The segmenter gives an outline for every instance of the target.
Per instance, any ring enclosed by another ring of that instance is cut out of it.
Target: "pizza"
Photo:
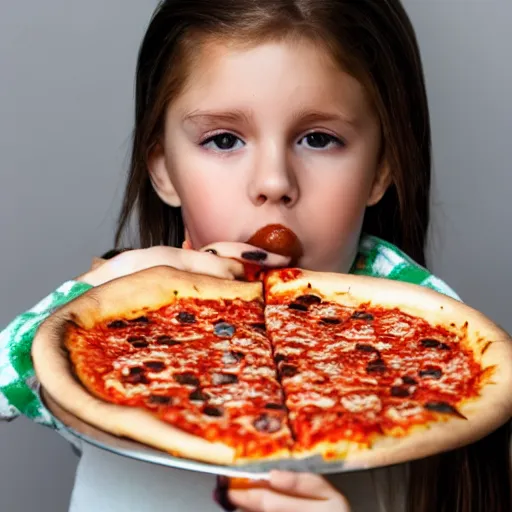
[[[101,430],[123,436],[180,457],[220,464],[239,465],[253,462],[320,456],[326,461],[344,461],[348,466],[365,467],[396,463],[437,453],[476,441],[508,420],[512,411],[512,339],[485,316],[466,305],[428,289],[387,279],[309,271],[293,268],[265,271],[262,281],[238,282],[179,271],[168,267],[156,267],[96,287],[54,313],[39,329],[32,348],[34,367],[45,393],[65,410]]]

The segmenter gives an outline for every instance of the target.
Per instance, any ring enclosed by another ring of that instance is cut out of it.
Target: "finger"
[[[275,254],[266,251],[251,245],[243,243],[231,242],[218,242],[201,248],[201,252],[209,252],[218,256],[226,258],[230,258],[260,264],[269,267],[282,267],[287,265],[291,262],[289,257]]]
[[[159,246],[150,248],[145,250],[151,252],[151,266],[166,265],[171,266],[177,269],[193,273],[198,273],[231,280],[244,275],[243,265],[239,262],[232,260],[219,258],[211,254],[198,252],[199,251],[178,249],[171,247],[165,247]],[[147,267],[148,260],[144,259],[144,266]]]
[[[204,252],[188,251],[181,254],[180,263],[180,269],[184,271],[207,274],[216,277],[234,280],[235,278],[244,276],[244,269],[243,264],[232,259],[224,258],[220,258],[212,254]]]
[[[339,494],[338,492],[326,479],[319,475],[305,473],[278,471],[270,471],[270,484],[271,488],[277,491],[295,496],[311,498],[321,500],[329,499]]]
[[[191,242],[188,240],[184,240],[182,244],[182,249],[189,250],[193,250],[193,248]]]
[[[231,490],[228,495],[231,502],[245,512],[290,512],[309,511],[313,510],[316,512],[348,512],[348,509],[344,510],[331,501],[323,501],[313,500],[287,495],[270,489],[260,488],[254,488],[246,490]]]

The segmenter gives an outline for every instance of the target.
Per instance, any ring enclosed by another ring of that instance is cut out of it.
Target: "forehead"
[[[356,117],[371,114],[371,104],[362,85],[342,68],[322,46],[307,40],[286,40],[279,42],[269,42],[248,47],[226,42],[209,42],[200,46],[200,51],[189,67],[184,87],[170,108],[184,115],[191,110],[241,108],[258,111],[267,106],[269,110],[291,111],[295,108],[310,109],[329,108],[343,110],[347,117]]]

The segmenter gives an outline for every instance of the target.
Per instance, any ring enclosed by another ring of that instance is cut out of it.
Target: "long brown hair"
[[[379,115],[383,137],[383,153],[392,173],[393,182],[381,201],[366,212],[363,230],[397,245],[419,263],[425,265],[425,248],[428,225],[431,164],[431,139],[428,106],[420,54],[412,25],[399,0],[168,0],[161,2],[154,14],[140,49],[137,65],[135,123],[130,169],[116,236],[116,247],[120,247],[124,234],[129,231],[131,218],[135,217],[138,229],[136,246],[145,247],[160,245],[180,246],[184,237],[184,227],[180,209],[170,207],[161,201],[152,187],[147,170],[147,154],[159,140],[164,128],[164,112],[185,82],[187,73],[203,42],[209,38],[235,40],[240,43],[251,44],[290,37],[307,37],[324,46],[344,69],[363,84]],[[407,500],[409,512],[503,512],[512,510],[510,487],[509,426],[506,425],[486,438],[470,446],[411,464]]]

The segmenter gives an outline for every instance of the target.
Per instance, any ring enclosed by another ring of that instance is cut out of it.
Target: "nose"
[[[286,153],[286,149],[280,149],[275,147],[271,147],[264,150],[259,150],[253,171],[249,189],[251,200],[255,205],[260,206],[267,203],[272,204],[280,204],[291,208],[297,201],[299,197],[299,188],[296,176],[292,164],[289,160]]]

